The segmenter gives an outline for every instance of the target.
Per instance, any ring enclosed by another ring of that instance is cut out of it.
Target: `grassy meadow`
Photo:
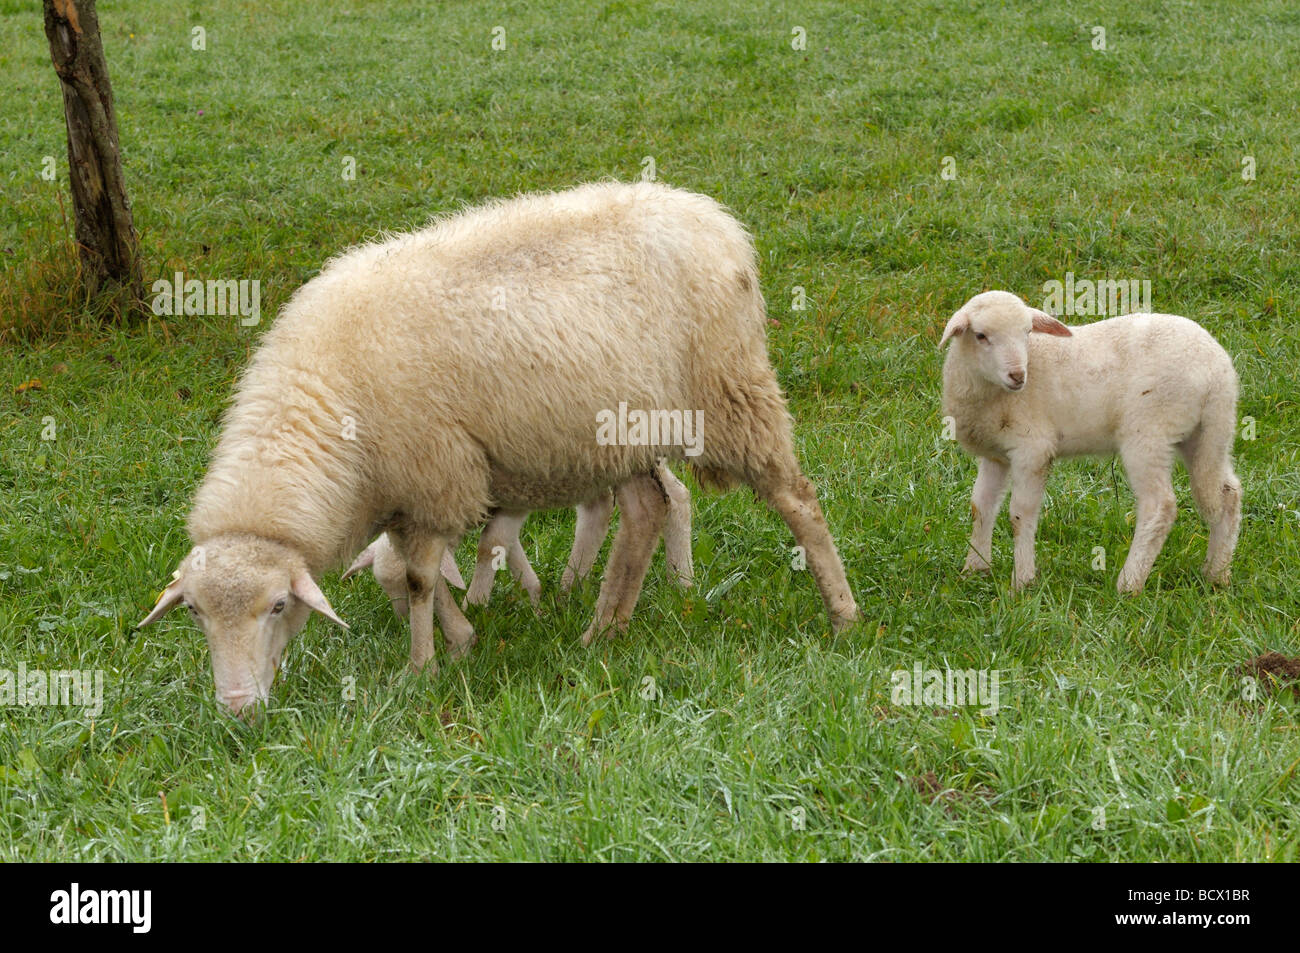
[[[260,280],[262,320],[250,328],[231,315],[151,317],[117,323],[77,291],[62,103],[37,5],[0,1],[0,670],[102,670],[103,710],[94,718],[71,706],[0,706],[0,860],[1300,860],[1300,701],[1244,682],[1239,666],[1264,651],[1300,656],[1300,480],[1296,313],[1300,281],[1300,101],[1300,9],[1290,2],[945,3],[727,2],[342,3],[101,3],[99,13],[146,276]],[[791,403],[802,462],[817,486],[865,621],[833,638],[810,574],[793,569],[790,533],[749,491],[694,495],[696,588],[669,585],[658,553],[627,636],[586,650],[578,642],[595,604],[596,581],[565,601],[555,594],[575,521],[570,511],[535,515],[523,543],[546,588],[539,613],[502,573],[491,605],[470,612],[480,644],[432,678],[406,676],[407,632],[371,578],[321,580],[350,633],[316,617],[292,645],[268,711],[247,726],[217,710],[203,636],[183,613],[134,631],[188,545],[183,522],[236,378],[280,304],[343,247],[490,197],[649,174],[723,201],[754,233],[771,320],[769,352]],[[1062,462],[1050,482],[1038,542],[1039,584],[1014,595],[1006,516],[998,525],[993,577],[961,580],[975,463],[944,437],[939,407],[942,323],[976,291],[1002,287],[1040,304],[1045,283],[1066,278],[1150,280],[1153,308],[1198,319],[1231,351],[1242,381],[1237,465],[1246,496],[1231,589],[1211,592],[1198,575],[1207,536],[1178,469],[1179,517],[1143,595],[1121,599],[1113,588],[1133,527],[1133,499],[1116,460]],[[998,671],[999,707],[896,704],[890,673],[916,668]]]

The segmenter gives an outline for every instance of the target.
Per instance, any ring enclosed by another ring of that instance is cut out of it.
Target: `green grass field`
[[[93,720],[71,707],[0,707],[0,859],[1207,860],[1298,860],[1299,705],[1288,693],[1250,697],[1237,666],[1265,650],[1300,655],[1297,294],[1300,290],[1300,116],[1291,79],[1300,67],[1300,12],[1291,1],[1007,4],[760,2],[742,14],[727,2],[487,5],[103,2],[99,11],[148,281],[173,275],[261,280],[263,322],[247,329],[232,317],[178,317],[114,326],[75,290],[62,104],[37,7],[0,1],[0,352],[0,669],[102,669],[105,709]],[[188,545],[183,521],[236,377],[279,305],[329,257],[350,244],[492,196],[644,174],[649,156],[661,181],[716,196],[754,232],[771,316],[770,351],[866,621],[832,638],[810,574],[791,570],[790,534],[748,491],[695,497],[697,589],[677,592],[657,557],[628,635],[587,651],[577,641],[595,605],[595,583],[566,602],[553,596],[573,532],[571,512],[534,516],[523,539],[547,590],[539,615],[502,573],[492,605],[472,613],[480,646],[432,679],[405,676],[407,634],[372,579],[321,581],[351,633],[315,618],[292,646],[269,711],[248,726],[217,711],[205,643],[183,613],[133,632]],[[1197,318],[1233,353],[1254,438],[1236,444],[1246,508],[1230,590],[1209,592],[1197,573],[1206,538],[1179,470],[1180,515],[1144,595],[1122,600],[1113,589],[1134,520],[1123,469],[1103,459],[1058,466],[1039,531],[1039,586],[1015,596],[1004,516],[991,579],[960,580],[974,463],[940,433],[941,324],[973,293],[996,286],[1040,302],[1045,281],[1077,277],[1150,280],[1153,308]],[[891,672],[915,667],[998,670],[1001,710],[892,703]],[[56,181],[41,178],[44,156],[56,157]]]

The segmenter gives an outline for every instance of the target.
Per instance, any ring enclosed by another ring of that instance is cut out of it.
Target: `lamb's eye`
[[[987,343],[988,339],[987,335],[982,332],[976,332],[975,336],[978,341]]]
[[[286,606],[286,600],[281,597],[273,606],[270,614],[274,616],[282,613]]]

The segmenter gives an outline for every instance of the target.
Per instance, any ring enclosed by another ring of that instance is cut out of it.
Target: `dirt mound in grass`
[[[1270,691],[1277,687],[1288,686],[1296,697],[1300,699],[1300,657],[1288,657],[1276,652],[1269,652],[1248,661],[1242,667],[1242,673],[1253,677]]]

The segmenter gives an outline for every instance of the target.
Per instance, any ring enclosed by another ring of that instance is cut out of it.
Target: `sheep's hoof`
[[[830,623],[833,634],[838,634],[851,627],[862,618],[856,603],[851,600],[846,608],[841,608],[831,613]]]
[[[587,647],[599,636],[603,636],[608,639],[613,639],[616,635],[626,632],[628,625],[626,621],[611,620],[604,621],[594,620],[582,636],[582,644]]]
[[[469,637],[459,642],[447,642],[448,657],[453,660],[458,660],[468,656],[471,650],[477,643],[477,638],[476,633],[471,630]]]
[[[413,675],[427,674],[431,677],[438,675],[439,668],[436,659],[431,657],[424,660],[418,660],[413,657],[409,663],[409,670]]]
[[[1013,589],[1017,592],[1021,592],[1035,583],[1036,578],[1036,574],[1029,574],[1024,576],[1017,575],[1013,579]]]
[[[962,568],[960,575],[963,579],[978,575],[986,575],[991,574],[992,569],[989,564],[981,562],[974,562],[968,561]]]

